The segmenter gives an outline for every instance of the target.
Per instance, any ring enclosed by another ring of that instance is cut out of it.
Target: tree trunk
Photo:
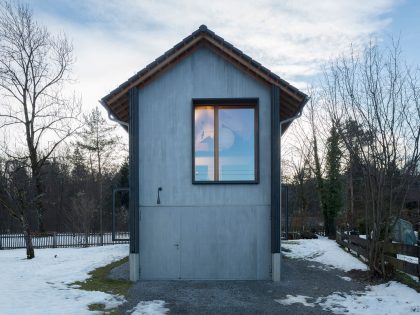
[[[350,192],[350,209],[348,218],[348,222],[351,229],[353,229],[355,228],[354,215],[354,186],[353,179],[352,170],[350,170],[350,180],[349,178],[350,186],[349,184]]]
[[[102,247],[104,243],[103,234],[103,193],[102,176],[102,172],[101,157],[99,149],[97,152],[98,166],[99,195],[99,204],[100,224],[100,239],[101,245]]]
[[[328,232],[327,236],[331,239],[335,239],[336,235],[336,230],[335,217],[331,215],[329,215],[327,219]]]
[[[36,174],[34,180],[35,178],[35,184],[36,202],[35,202],[37,210],[38,226],[38,231],[42,233],[46,231],[45,230],[44,222],[43,218],[45,211],[44,205],[42,200],[44,192],[44,191],[41,178],[39,174]]]
[[[40,233],[45,232],[44,222],[43,221],[43,217],[45,210],[44,205],[42,200],[44,192],[41,176],[41,167],[39,164],[38,157],[36,151],[33,147],[32,141],[28,136],[28,147],[29,147],[32,176],[35,186],[35,204],[37,212],[38,230]]]
[[[28,223],[23,217],[22,220],[22,225],[24,229],[24,236],[26,249],[27,259],[32,259],[35,257],[31,234],[30,227]]]
[[[88,247],[89,245],[89,234],[88,230],[85,230],[84,237],[84,247]]]
[[[329,223],[329,219],[327,214],[324,210],[324,222],[325,236],[329,236],[330,234],[330,227],[328,223]]]

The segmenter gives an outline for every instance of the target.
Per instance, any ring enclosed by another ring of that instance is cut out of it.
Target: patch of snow
[[[88,314],[88,304],[103,303],[107,309],[115,307],[124,302],[123,298],[102,292],[81,290],[69,285],[76,281],[83,281],[89,277],[88,273],[97,268],[128,256],[128,245],[113,245],[99,247],[79,248],[37,249],[35,253],[36,257],[30,260],[25,259],[25,249],[5,250],[0,252],[1,279],[0,284],[0,313],[4,315],[29,314],[33,315],[44,314]]]
[[[152,301],[142,301],[135,307],[131,310],[128,312],[132,312],[131,315],[163,315],[168,313],[169,309],[164,307],[165,306],[165,302],[161,300],[154,300]]]
[[[367,287],[367,292],[353,292],[350,294],[334,293],[324,298],[318,298],[316,303],[320,305],[325,310],[331,311],[335,314],[346,314],[363,315],[367,314],[374,315],[395,315],[420,314],[420,294],[407,286],[397,282],[392,281],[385,284]]]
[[[368,269],[366,265],[359,260],[343,250],[334,240],[319,236],[319,239],[312,239],[295,241],[291,242],[287,241],[282,241],[282,246],[291,251],[282,253],[287,257],[297,259],[303,259],[318,262],[328,266],[346,271],[349,271],[353,269],[366,270]]]
[[[397,254],[397,258],[401,260],[415,264],[418,264],[419,262],[419,258],[411,256],[401,255],[402,254]]]
[[[365,292],[353,291],[349,294],[336,292],[326,297],[320,297],[315,300],[310,297],[297,295],[297,296],[288,295],[286,299],[274,301],[284,305],[290,305],[295,303],[299,303],[305,306],[312,307],[319,305],[323,310],[330,311],[335,314],[370,315],[395,315],[420,314],[420,294],[414,290],[403,284],[393,281],[384,284],[367,287]],[[308,302],[308,300],[314,300],[314,302]]]
[[[315,305],[316,304],[306,301],[312,299],[313,301],[313,298],[307,296],[299,295],[294,296],[292,295],[286,295],[286,298],[284,299],[280,299],[274,300],[277,302],[283,305],[290,305],[298,303],[308,307],[315,307]]]
[[[310,265],[307,267],[311,268],[318,269],[326,271],[328,271],[332,269],[331,267],[324,265],[317,265],[319,266],[314,265]]]
[[[350,281],[349,282],[353,280],[349,277],[344,276],[340,276],[340,278],[346,281]]]

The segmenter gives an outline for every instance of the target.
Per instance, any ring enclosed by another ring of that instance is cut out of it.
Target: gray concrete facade
[[[209,49],[203,47],[194,52],[139,90],[139,177],[140,223],[140,279],[271,279],[270,208],[270,86],[239,69]],[[192,184],[192,102],[193,98],[259,98],[259,169],[260,179],[258,184]],[[160,194],[161,205],[156,204],[158,187],[162,187]]]

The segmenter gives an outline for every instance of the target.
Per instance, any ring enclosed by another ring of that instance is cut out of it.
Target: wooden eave
[[[239,68],[267,84],[279,86],[280,90],[280,115],[279,119],[283,120],[296,115],[303,107],[308,99],[307,95],[298,90],[263,66],[202,25],[200,28],[136,74],[106,96],[101,99],[102,105],[116,118],[121,121],[128,123],[129,119],[128,96],[128,91],[134,87],[140,88],[147,84],[169,69],[178,62],[199,48],[204,46],[210,49]],[[288,126],[284,126],[284,131],[287,127]]]

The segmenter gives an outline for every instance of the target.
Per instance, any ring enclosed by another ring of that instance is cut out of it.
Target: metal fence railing
[[[114,240],[111,232],[104,233],[102,238],[100,233],[62,233],[50,232],[48,233],[36,234],[32,235],[32,241],[34,248],[54,248],[77,247],[84,247],[119,244],[128,244],[129,234],[128,232],[115,232],[115,236]],[[0,234],[0,250],[9,249],[26,248],[25,243],[24,234]]]

